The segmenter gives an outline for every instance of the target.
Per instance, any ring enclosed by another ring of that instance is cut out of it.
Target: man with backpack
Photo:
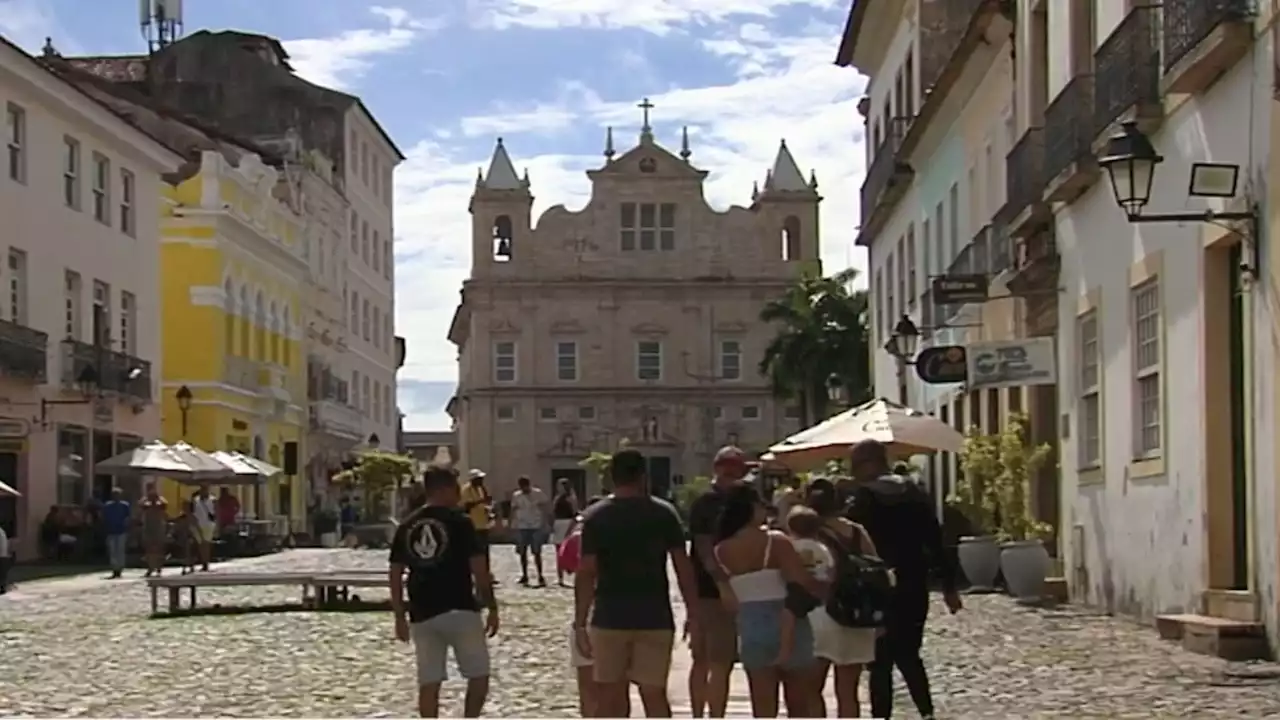
[[[948,610],[954,614],[963,607],[956,586],[955,570],[943,548],[941,530],[928,495],[911,479],[892,473],[887,447],[878,441],[866,440],[855,445],[851,451],[850,468],[855,481],[848,517],[866,529],[882,559],[894,570],[895,584],[884,633],[876,642],[875,660],[871,663],[869,684],[872,716],[889,719],[892,714],[893,689],[892,670],[897,667],[921,716],[927,720],[935,716],[927,674],[920,654],[929,602],[929,579],[931,567],[938,569]]]

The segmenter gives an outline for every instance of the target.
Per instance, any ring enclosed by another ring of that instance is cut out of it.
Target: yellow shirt
[[[476,530],[486,530],[490,529],[489,509],[488,505],[491,501],[491,497],[485,489],[477,487],[468,483],[461,489],[461,501],[464,507],[469,503],[482,503],[473,506],[467,512]]]

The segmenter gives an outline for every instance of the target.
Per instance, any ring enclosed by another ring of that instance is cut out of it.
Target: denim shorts
[[[540,552],[543,545],[546,540],[545,531],[541,529],[517,529],[517,550],[523,551],[528,550],[535,552]]]
[[[786,612],[784,600],[744,602],[740,604],[737,617],[739,658],[744,668],[748,670],[767,668],[774,665],[781,650],[782,613]],[[814,638],[808,617],[797,619],[792,654],[782,665],[783,669],[793,670],[807,667],[815,661]]]

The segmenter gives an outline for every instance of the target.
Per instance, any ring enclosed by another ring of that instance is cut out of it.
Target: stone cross
[[[650,110],[655,107],[647,97],[636,106],[642,109],[643,113],[643,123],[642,130],[647,132],[647,131],[651,130],[650,121]]]

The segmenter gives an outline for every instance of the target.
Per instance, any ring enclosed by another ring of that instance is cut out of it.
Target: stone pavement
[[[148,620],[149,600],[136,570],[124,580],[108,581],[96,576],[32,582],[0,598],[0,717],[38,716],[146,717],[150,716],[403,717],[413,715],[414,684],[410,649],[392,642],[390,621],[384,613],[273,613]],[[1280,717],[1280,677],[1272,665],[1243,666],[1185,653],[1175,644],[1162,642],[1152,629],[1072,608],[1049,610],[1023,608],[1000,596],[973,596],[962,614],[949,617],[938,606],[925,646],[941,718],[1063,717]],[[493,644],[495,677],[487,711],[494,717],[576,715],[575,683],[566,658],[572,596],[566,588],[518,588],[514,553],[508,548],[494,548],[504,629]],[[383,552],[340,550],[298,550],[224,565],[218,569],[311,571],[374,568],[385,562]],[[297,590],[281,588],[202,591],[204,602],[281,602]],[[687,650],[680,644],[670,689],[679,716],[684,693]],[[732,714],[747,715],[745,682],[736,674]],[[460,708],[460,682],[447,685],[445,712]],[[900,717],[914,717],[905,696],[899,698]]]

